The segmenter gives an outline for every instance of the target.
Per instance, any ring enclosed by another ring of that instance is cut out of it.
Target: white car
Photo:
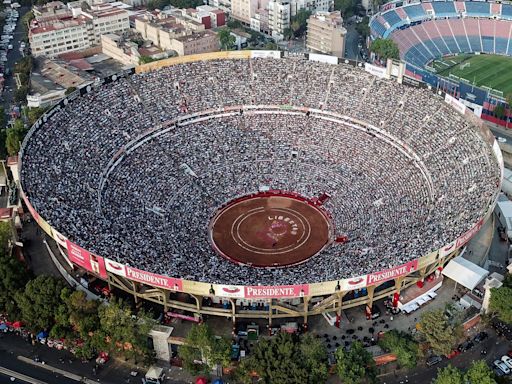
[[[501,361],[506,364],[506,366],[510,369],[512,369],[512,358],[507,355],[503,355],[505,356],[502,356]]]
[[[509,375],[511,371],[510,370],[510,369],[503,361],[499,360],[495,360],[493,363],[494,366],[502,371],[504,374]]]
[[[507,139],[502,137],[497,137],[497,141],[503,143],[507,142]]]

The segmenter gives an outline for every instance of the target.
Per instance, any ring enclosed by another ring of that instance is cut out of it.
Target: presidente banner
[[[88,251],[77,245],[73,243],[66,239],[68,253],[68,257],[71,262],[89,271],[93,272],[97,274],[103,278],[107,278],[105,263],[104,259],[102,257],[92,254]]]
[[[111,260],[107,258],[105,258],[106,270],[114,274],[126,277],[126,270],[125,265]]]
[[[417,270],[418,260],[416,259],[405,264],[382,271],[370,274],[367,275],[367,285],[369,286],[382,283],[413,272]]]
[[[26,194],[22,193],[22,196],[25,203],[31,215],[37,223],[39,222],[39,218],[40,218],[39,214],[38,214],[30,203],[28,199],[25,195]]]
[[[456,240],[456,248],[462,247],[464,245],[480,230],[483,224],[483,219],[480,219],[474,226]]]
[[[307,296],[309,293],[309,285],[304,284],[302,285],[294,285],[272,286],[248,286],[244,287],[244,298],[287,298]]]
[[[125,266],[126,273],[126,277],[132,280],[146,284],[158,287],[169,289],[175,291],[182,291],[183,287],[182,280],[180,279],[159,275],[149,272],[144,271],[127,266]]]
[[[367,275],[363,275],[363,276],[354,277],[342,280],[340,283],[340,289],[343,291],[347,291],[364,288],[367,284]]]

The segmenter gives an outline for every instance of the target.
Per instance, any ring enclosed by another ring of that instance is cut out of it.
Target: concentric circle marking
[[[324,211],[306,199],[295,195],[272,194],[266,193],[239,199],[220,209],[211,221],[210,230],[210,239],[215,250],[221,255],[235,262],[256,267],[279,267],[298,264],[305,261],[320,251],[328,244],[331,225],[327,216]]]

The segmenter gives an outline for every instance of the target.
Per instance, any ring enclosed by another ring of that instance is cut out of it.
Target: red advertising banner
[[[183,287],[181,279],[167,277],[167,276],[158,275],[153,273],[140,270],[127,266],[125,266],[126,272],[126,277],[132,280],[150,285],[168,289],[176,291],[182,291]]]
[[[413,272],[417,269],[418,263],[417,259],[402,265],[389,269],[375,273],[369,274],[367,276],[367,284],[368,286],[376,284],[380,284],[386,281],[394,279],[401,276],[406,275]]]
[[[287,298],[307,296],[309,293],[309,285],[305,284],[301,285],[296,285],[274,286],[248,286],[244,287],[245,292],[244,297],[247,298]]]
[[[103,278],[107,277],[105,262],[103,258],[92,254],[88,251],[66,239],[66,243],[68,252],[68,257],[71,262],[81,267],[98,275]]]
[[[453,251],[457,249],[456,246],[456,242],[454,241],[446,245],[439,250],[439,255],[442,257],[446,256],[453,252]]]
[[[473,227],[461,236],[456,240],[456,248],[458,248],[462,246],[468,242],[481,228],[483,224],[483,219],[480,219]]]
[[[26,197],[24,193],[23,192],[22,196],[25,203],[30,213],[36,222],[39,222],[39,215],[35,210]]]

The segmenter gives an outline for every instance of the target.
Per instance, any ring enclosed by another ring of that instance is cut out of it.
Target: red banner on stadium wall
[[[468,242],[481,228],[483,224],[483,219],[480,219],[473,227],[461,236],[456,240],[456,247],[458,248],[462,246]]]
[[[107,277],[105,262],[103,258],[92,254],[88,251],[66,239],[66,243],[68,252],[68,257],[71,262],[81,267],[98,275],[103,278]]]
[[[158,275],[153,273],[140,270],[127,266],[125,266],[126,272],[126,277],[132,280],[143,283],[176,291],[182,291],[183,287],[181,279],[171,278],[166,276]]]
[[[369,274],[367,276],[367,285],[369,286],[382,283],[413,272],[417,269],[418,263],[417,259],[402,265],[389,269],[375,273]]]
[[[244,295],[245,298],[287,298],[307,296],[309,293],[309,285],[306,284],[302,285],[295,285],[273,286],[248,286],[244,287],[245,294]]]
[[[31,215],[37,223],[38,221],[39,223],[39,215],[35,210],[26,197],[24,193],[23,192],[22,196],[25,203]]]

